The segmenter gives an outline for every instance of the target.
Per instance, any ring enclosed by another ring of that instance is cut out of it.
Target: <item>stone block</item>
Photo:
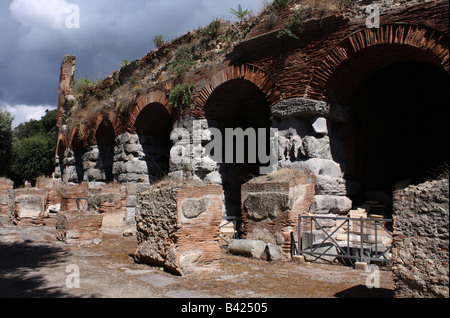
[[[316,194],[321,195],[328,195],[345,196],[347,193],[346,187],[346,183],[345,179],[341,178],[325,176],[321,175],[316,177]]]
[[[22,218],[27,218],[36,219],[42,216],[43,211],[44,213],[42,197],[37,195],[21,195],[16,197],[16,216]]]
[[[311,158],[315,158],[332,160],[331,148],[330,145],[330,139],[327,135],[321,138],[317,138],[313,136],[305,136],[303,139],[303,147],[306,157]]]
[[[182,275],[188,274],[219,259],[221,254],[219,243],[219,226],[222,220],[223,208],[223,186],[191,182],[191,184],[172,181],[168,183],[163,182],[152,186],[138,194],[136,202],[136,222],[138,246],[135,256],[138,261],[152,265],[162,266],[169,271]]]
[[[9,215],[12,202],[11,193],[11,191],[7,190],[1,190],[0,193],[0,216],[5,216],[5,217]]]
[[[1,179],[0,177],[0,191],[10,191],[14,189],[14,182],[8,179],[2,177]]]
[[[325,176],[337,178],[343,178],[343,173],[339,164],[331,160],[314,158],[306,160],[302,161],[290,162],[283,164],[282,163],[282,167],[297,169],[302,170],[307,170],[311,172],[316,176]]]
[[[88,202],[90,211],[94,211],[103,215],[103,229],[114,228],[124,228],[127,223],[127,187],[119,184],[110,184],[108,185],[103,185],[89,190]]]
[[[312,127],[315,134],[320,136],[324,136],[328,135],[328,132],[327,119],[323,117],[318,117],[314,119],[312,123]]]
[[[71,211],[58,212],[56,226],[56,238],[60,241],[62,241],[68,244],[92,244],[95,239],[102,239],[102,225],[103,219],[102,215],[75,210]]]
[[[300,264],[305,264],[306,262],[305,256],[303,255],[294,255],[292,258],[293,261]]]
[[[263,241],[257,240],[233,240],[228,247],[228,252],[235,255],[239,255],[252,258],[266,260],[268,259],[266,249],[268,244]]]
[[[35,225],[39,226],[44,224],[44,220],[46,205],[48,194],[48,190],[32,189],[22,189],[20,190],[16,190],[15,193],[14,206],[12,218],[14,224],[22,226],[32,225],[35,226]]]
[[[288,259],[291,255],[291,232],[296,236],[298,231],[298,214],[305,215],[307,214],[314,199],[315,187],[315,178],[310,172],[297,170],[284,169],[276,172],[268,176],[263,176],[250,181],[242,186],[241,201],[242,208],[243,230],[246,239],[253,240],[260,240],[274,245],[283,258]]]
[[[332,104],[321,101],[311,100],[313,99],[299,98],[297,97],[283,100],[271,108],[271,112],[273,117],[278,118],[288,118],[304,116],[317,115],[324,116],[329,118],[337,122],[343,122],[347,121],[349,117],[349,113],[347,109],[340,105],[336,104]]]
[[[352,206],[352,201],[348,197],[342,196],[320,195],[316,195],[313,203],[309,212],[312,214],[347,214],[351,210]]]
[[[367,271],[369,264],[366,262],[355,262],[355,269],[358,270],[363,271]]]

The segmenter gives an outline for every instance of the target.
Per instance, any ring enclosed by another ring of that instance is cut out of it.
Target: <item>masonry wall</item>
[[[220,250],[218,242],[219,226],[222,219],[222,186],[204,184],[198,185],[192,185],[170,182],[155,185],[137,196],[136,214],[138,247],[136,253],[136,258],[140,261],[151,265],[162,266],[172,272],[183,275],[191,272],[200,266],[205,266],[220,258]]]
[[[14,184],[11,180],[4,178],[0,178],[0,215],[3,216],[8,216],[10,211],[12,207],[12,203],[13,191]]]
[[[427,297],[449,297],[449,182],[447,178],[442,180],[429,182],[394,192],[394,228],[393,257],[394,263],[393,270],[396,287],[395,296],[399,298],[406,298],[415,297],[420,298]]]

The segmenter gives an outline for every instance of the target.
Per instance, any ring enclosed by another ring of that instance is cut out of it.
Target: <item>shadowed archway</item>
[[[226,148],[225,129],[229,128],[233,129],[240,128],[245,131],[249,128],[253,128],[257,135],[255,140],[259,140],[258,129],[263,128],[266,132],[266,149],[269,149],[269,129],[271,126],[269,103],[260,88],[248,80],[240,79],[235,79],[226,82],[217,87],[210,96],[205,106],[205,116],[208,122],[209,127],[213,127],[219,129],[222,134],[222,145],[223,163],[219,165],[219,172],[221,176],[224,189],[226,217],[240,217],[241,211],[241,186],[254,177],[259,175],[260,168],[263,164],[259,160],[258,156],[256,156],[256,162],[250,162],[249,157],[257,154],[249,154],[249,139],[245,137],[245,146],[242,148],[235,144],[233,150],[233,162],[226,162],[226,153],[230,150]],[[238,163],[237,156],[243,156],[244,163]],[[237,153],[243,149],[245,154]]]

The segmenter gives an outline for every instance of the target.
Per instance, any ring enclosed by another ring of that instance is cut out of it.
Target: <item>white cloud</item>
[[[14,116],[15,118],[13,122],[13,127],[17,127],[20,124],[32,120],[30,119],[39,120],[45,115],[46,110],[53,110],[56,108],[52,106],[46,106],[40,105],[36,106],[24,105],[5,105],[3,108]]]
[[[10,6],[10,11],[13,17],[23,25],[26,26],[47,29],[61,29],[65,27],[65,21],[67,17],[66,9],[70,3],[64,0],[14,0]]]

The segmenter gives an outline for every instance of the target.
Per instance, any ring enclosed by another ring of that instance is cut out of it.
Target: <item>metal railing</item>
[[[234,233],[233,234],[230,240],[237,239],[240,237],[242,233],[241,228],[241,218],[237,217],[233,218],[234,217],[230,217],[223,221],[227,221],[220,226],[219,227],[219,240],[221,240],[223,245],[229,246],[228,245],[232,242],[223,236],[221,232],[223,228],[231,224],[233,224]]]
[[[298,237],[297,246],[295,246],[294,235],[292,235],[293,245],[291,249],[293,254],[309,256],[313,261],[319,259],[326,260],[331,262],[337,260],[347,265],[352,264],[357,261],[362,262],[391,262],[390,255],[392,248],[392,232],[385,227],[392,223],[392,219],[360,218],[316,216],[300,216],[298,222]],[[335,225],[331,229],[323,225],[330,221],[334,221]]]
[[[85,212],[89,211],[89,207],[88,200],[87,198],[77,198],[76,201],[77,205],[77,209],[80,211]]]

